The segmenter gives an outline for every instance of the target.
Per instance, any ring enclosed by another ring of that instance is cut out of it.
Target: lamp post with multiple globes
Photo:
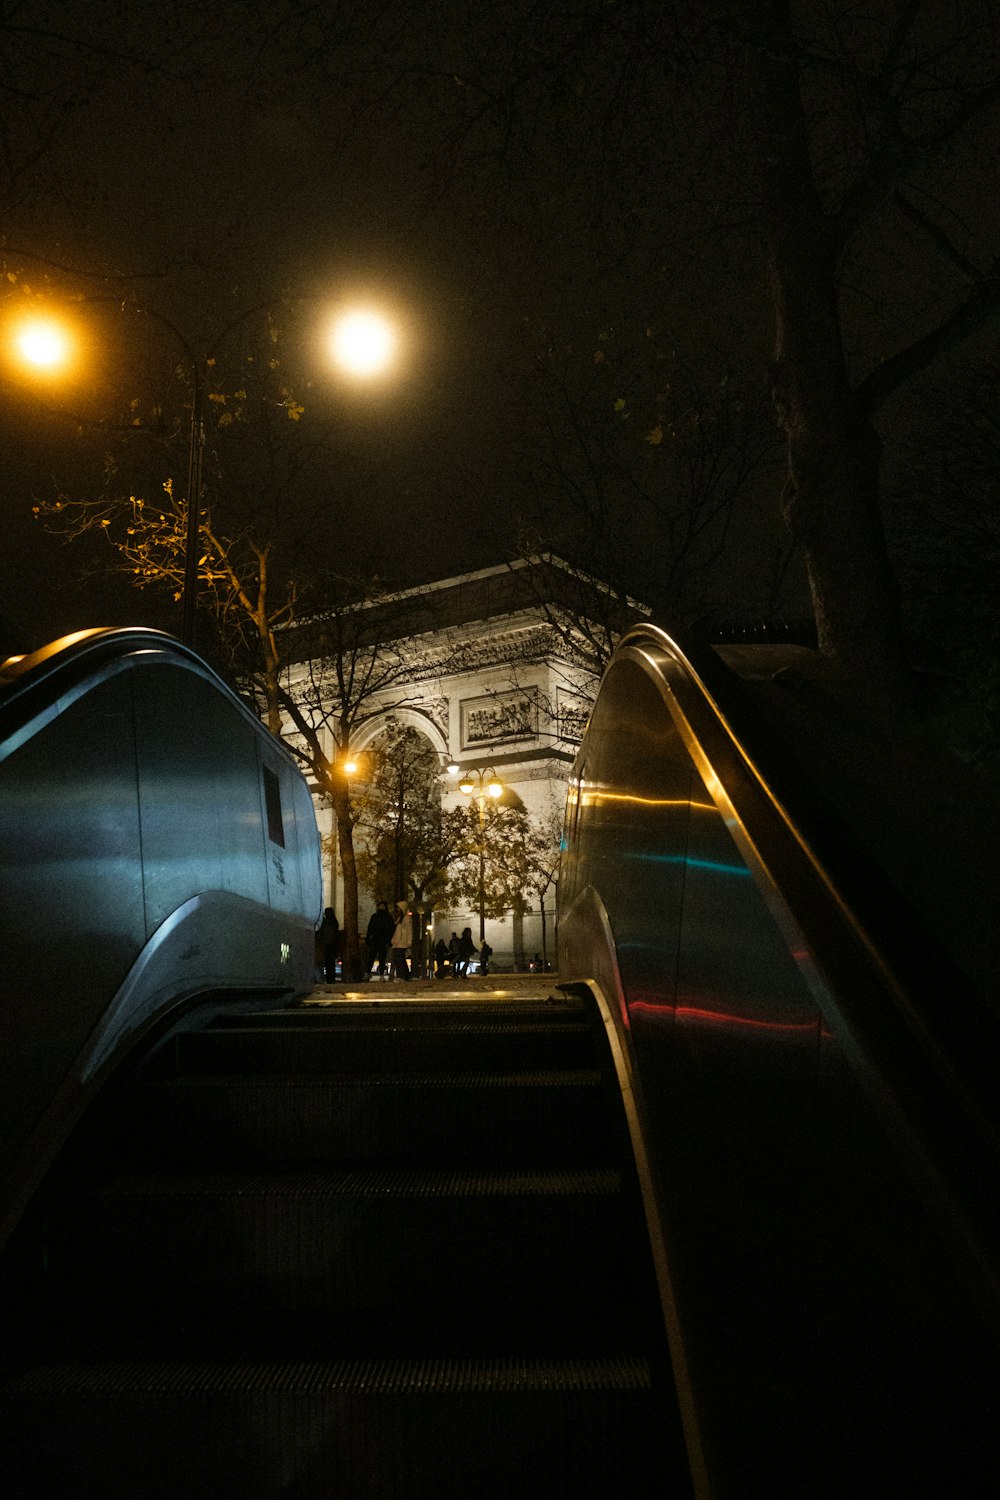
[[[478,885],[479,927],[479,941],[481,946],[485,938],[485,812],[488,799],[497,800],[503,795],[504,786],[492,769],[464,773],[458,783],[460,792],[477,800],[479,819],[479,841],[478,848],[479,866]]]

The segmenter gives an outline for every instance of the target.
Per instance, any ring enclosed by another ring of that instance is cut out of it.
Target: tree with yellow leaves
[[[185,360],[149,379],[142,396],[128,395],[106,421],[85,423],[105,445],[99,484],[91,494],[36,498],[32,509],[43,525],[66,541],[102,536],[112,552],[95,569],[122,574],[139,590],[162,591],[179,604],[184,596],[189,529],[188,464],[193,426],[197,423],[205,460],[197,495],[197,603],[214,617],[218,640],[235,669],[259,683],[271,732],[281,733],[278,680],[281,659],[276,632],[294,619],[298,600],[317,568],[303,561],[315,518],[316,486],[304,497],[308,480],[329,450],[332,426],[319,415],[311,421],[283,366],[281,332],[267,311],[249,328],[239,329],[241,344],[225,361],[217,354],[198,359],[183,339]],[[123,304],[123,313],[141,322],[168,322],[147,310]]]

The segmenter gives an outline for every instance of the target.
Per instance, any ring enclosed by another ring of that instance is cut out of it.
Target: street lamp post
[[[156,322],[167,329],[181,346],[189,369],[192,383],[192,397],[188,441],[188,470],[186,496],[184,571],[182,589],[182,615],[181,638],[186,645],[194,646],[198,578],[200,517],[205,439],[203,397],[206,369],[221,341],[235,328],[247,320],[260,307],[248,308],[222,330],[207,355],[199,355],[184,334],[172,320],[154,308],[127,301],[124,308]]]
[[[274,305],[270,303],[249,308],[225,328],[215,340],[211,352],[203,359],[198,357],[176,327],[160,317],[180,340],[190,362],[192,381],[192,403],[190,423],[182,635],[185,644],[194,645],[199,556],[199,520],[205,441],[204,412],[204,374],[223,339],[252,315]],[[344,372],[358,379],[377,377],[394,358],[395,340],[391,325],[378,314],[361,311],[344,312],[333,325],[330,350],[331,357]]]
[[[189,443],[186,526],[185,531],[185,565],[183,591],[182,641],[193,648],[195,637],[195,614],[197,595],[199,555],[199,526],[205,434],[203,408],[203,374],[200,360],[192,357],[192,404]]]
[[[338,857],[343,878],[342,899],[342,965],[344,977],[353,980],[360,978],[357,884],[353,845],[343,832],[350,827],[350,786],[355,778],[364,774],[362,763],[347,747],[337,746],[329,764],[328,799],[333,813],[330,841],[330,901],[336,907]]]
[[[182,349],[192,383],[191,413],[188,440],[188,465],[182,594],[182,639],[188,646],[194,645],[200,550],[200,521],[205,443],[204,396],[207,372],[224,340],[251,317],[277,305],[311,299],[277,298],[244,309],[219,332],[206,352],[199,353],[174,322],[155,308],[127,299],[120,303],[122,309],[157,322],[171,333]],[[395,324],[378,310],[345,306],[334,320],[330,330],[329,357],[347,376],[358,381],[377,380],[397,359],[399,341]],[[64,316],[43,312],[13,320],[14,325],[4,340],[17,363],[44,377],[59,376],[73,360],[74,332]]]
[[[206,373],[223,341],[252,316],[276,305],[274,299],[245,309],[220,331],[205,354],[199,354],[173,321],[155,309],[136,303],[127,304],[135,313],[151,318],[169,331],[181,346],[189,369],[192,385],[191,411],[188,438],[188,471],[186,496],[184,571],[182,589],[182,619],[181,638],[186,645],[194,647],[198,587],[200,523],[205,442],[204,395]]]
[[[275,305],[269,302],[247,309],[225,327],[215,340],[209,354],[203,359],[196,355],[177,328],[160,318],[180,340],[190,363],[192,380],[192,400],[189,447],[182,640],[192,646],[194,640],[199,558],[199,517],[205,444],[204,399],[205,370],[212,361],[223,339],[250,317]],[[396,341],[392,325],[377,312],[350,310],[341,313],[333,325],[330,342],[330,357],[344,373],[356,379],[367,380],[380,376],[395,357]]]
[[[459,783],[459,789],[464,795],[476,797],[479,817],[479,876],[478,885],[479,907],[479,940],[481,946],[485,938],[485,811],[487,799],[498,800],[505,789],[493,769],[486,771],[479,770],[465,773]]]

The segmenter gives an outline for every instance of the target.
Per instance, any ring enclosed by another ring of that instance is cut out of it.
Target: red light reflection
[[[802,1021],[782,1021],[763,1019],[735,1013],[720,1008],[716,1009],[708,1008],[703,1004],[680,1003],[675,1006],[666,1001],[658,1003],[650,1000],[630,1000],[629,1005],[630,1013],[657,1016],[661,1019],[673,1018],[680,1021],[693,1021],[733,1028],[739,1027],[776,1033],[806,1034],[815,1032],[818,1020],[817,1013]]]
[[[810,1033],[815,1031],[817,1022],[815,1016],[804,1022],[783,1022],[767,1020],[691,1006],[678,1006],[676,1012],[677,1018],[702,1020],[714,1024],[762,1029],[770,1032],[799,1033]]]

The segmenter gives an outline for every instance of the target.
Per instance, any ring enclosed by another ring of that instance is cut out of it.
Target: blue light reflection
[[[729,876],[744,878],[750,878],[751,872],[744,864],[737,865],[697,858],[689,858],[683,855],[672,855],[648,853],[629,853],[623,857],[630,860],[676,865],[685,865],[691,868],[702,869]]]

